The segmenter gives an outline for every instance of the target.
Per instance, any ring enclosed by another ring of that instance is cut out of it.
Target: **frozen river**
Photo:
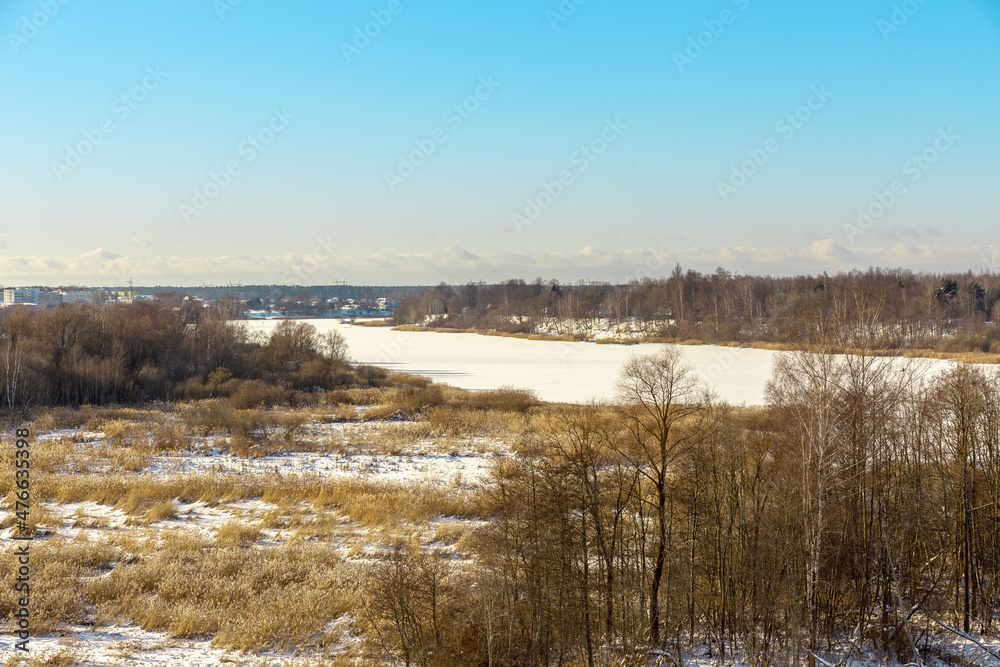
[[[338,330],[346,337],[352,360],[419,375],[465,389],[493,389],[506,385],[533,390],[542,400],[580,403],[592,400],[611,400],[622,366],[632,355],[653,352],[660,346],[655,344],[625,345],[596,344],[591,342],[565,342],[537,341],[462,333],[401,332],[385,327],[365,327],[341,324],[339,320],[304,320],[321,331]],[[686,360],[723,400],[732,403],[760,404],[764,402],[764,387],[770,375],[776,352],[756,349],[706,346],[681,346]],[[247,321],[250,330],[271,331],[278,321]],[[930,362],[930,367],[943,367],[946,362]]]

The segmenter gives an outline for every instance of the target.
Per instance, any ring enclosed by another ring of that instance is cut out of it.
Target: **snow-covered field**
[[[353,360],[432,378],[436,381],[471,390],[492,389],[505,385],[531,389],[543,400],[578,403],[611,399],[622,367],[632,355],[652,352],[659,346],[655,344],[621,345],[580,342],[541,341],[463,333],[405,332],[383,327],[366,327],[343,324],[338,320],[305,320],[321,331],[336,330],[346,337]],[[764,391],[777,351],[704,345],[700,346],[681,346],[686,360],[721,399],[734,404],[764,404]],[[252,331],[270,331],[279,323],[275,320],[246,322]],[[929,372],[936,372],[948,366],[950,362],[921,360]]]
[[[389,452],[383,441],[387,429],[405,430],[408,423],[382,422],[374,423],[310,423],[301,430],[288,451],[251,459],[229,452],[229,438],[221,435],[192,436],[188,449],[149,457],[141,469],[126,473],[129,479],[169,480],[208,474],[245,477],[318,478],[380,484],[405,485],[416,492],[423,487],[445,489],[450,494],[463,495],[483,483],[493,460],[510,454],[503,442],[478,436],[450,442],[416,435],[403,446],[394,445]],[[31,638],[29,656],[15,654],[13,635],[0,631],[0,665],[182,666],[235,665],[302,667],[329,663],[332,658],[349,655],[359,643],[354,618],[349,614],[333,619],[322,632],[328,639],[323,661],[291,652],[266,651],[251,656],[213,645],[211,637],[182,639],[132,626],[77,625]],[[35,551],[48,540],[96,544],[129,536],[139,541],[188,534],[211,540],[228,522],[264,526],[268,517],[299,512],[309,515],[316,512],[309,505],[283,508],[256,498],[217,503],[173,501],[172,516],[147,522],[113,506],[92,502],[36,502],[34,511],[43,513],[44,534],[31,544]],[[71,428],[35,434],[35,447],[71,443],[74,451],[62,474],[72,476],[73,460],[88,461],[88,471],[98,474],[122,472],[108,469],[107,448],[122,446],[100,430]],[[334,518],[335,529],[325,538],[346,561],[364,562],[387,548],[384,531],[346,518]],[[417,535],[432,548],[449,548],[438,540],[441,533],[478,525],[480,520],[438,516],[417,525],[404,525],[404,532]],[[300,524],[278,521],[278,527],[261,527],[255,545],[260,548],[284,549],[297,542],[296,529]],[[12,527],[0,530],[0,551],[7,553],[17,546]],[[35,662],[16,662],[19,656]],[[7,511],[0,511],[0,520],[7,518]]]

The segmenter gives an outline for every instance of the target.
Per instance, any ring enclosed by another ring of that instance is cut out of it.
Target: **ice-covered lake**
[[[346,336],[352,360],[424,376],[465,389],[493,389],[506,385],[533,390],[542,400],[581,403],[593,400],[611,400],[622,366],[632,355],[653,352],[660,346],[655,344],[623,345],[570,342],[537,341],[463,333],[403,332],[384,327],[366,327],[343,324],[338,320],[311,319],[306,321],[321,331],[336,330]],[[745,348],[706,346],[681,346],[686,360],[723,400],[736,404],[760,404],[764,402],[764,387],[770,375],[777,352]],[[279,322],[274,320],[246,322],[250,330],[271,331]],[[935,361],[928,364],[930,370],[944,367],[946,362]]]

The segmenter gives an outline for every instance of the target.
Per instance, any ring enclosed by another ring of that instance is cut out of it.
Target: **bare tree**
[[[319,347],[324,357],[338,364],[347,364],[350,360],[349,349],[345,336],[338,331],[332,330],[319,336]]]
[[[768,382],[767,391],[770,402],[787,415],[793,438],[800,445],[802,508],[806,561],[806,600],[809,638],[808,643],[810,667],[815,666],[818,646],[820,568],[823,545],[825,513],[830,492],[837,480],[845,414],[842,398],[845,370],[842,358],[827,353],[796,352],[781,354],[776,361],[772,379]]]
[[[23,308],[15,308],[3,318],[1,336],[4,341],[4,383],[5,395],[8,406],[10,423],[14,423],[19,413],[22,418],[27,412],[31,399],[25,387],[24,374],[24,339],[28,337],[29,313]]]
[[[698,437],[699,430],[692,420],[703,408],[707,399],[706,391],[691,367],[684,363],[682,354],[677,347],[664,347],[659,353],[633,357],[623,368],[618,385],[619,409],[631,437],[629,446],[621,452],[630,459],[635,468],[653,485],[655,492],[654,506],[657,522],[656,541],[649,602],[649,640],[656,646],[661,642],[660,591],[667,556],[671,515],[668,494],[668,481],[674,465]]]
[[[434,654],[441,646],[441,612],[445,597],[449,594],[446,580],[448,572],[446,563],[438,553],[424,554],[407,545],[396,544],[385,559],[373,568],[369,575],[367,585],[372,598],[370,608],[366,605],[369,621],[376,630],[385,651],[395,648],[402,657],[406,665],[416,664],[423,666],[433,664]]]

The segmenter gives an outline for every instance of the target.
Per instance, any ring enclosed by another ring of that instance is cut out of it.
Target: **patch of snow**
[[[96,667],[122,667],[126,666],[147,667],[215,667],[221,665],[260,665],[288,667],[308,667],[316,662],[308,657],[297,657],[288,653],[265,652],[249,655],[212,647],[210,639],[173,639],[164,633],[151,632],[130,626],[118,626],[100,629],[86,626],[70,626],[57,635],[30,638],[29,657],[40,660],[38,664],[61,653],[70,652],[77,661],[72,663]],[[344,643],[334,648],[330,653],[343,653],[358,640],[344,632],[344,624],[337,627],[340,634],[330,636],[337,637]],[[13,656],[13,644],[5,637],[0,643],[0,651]]]

